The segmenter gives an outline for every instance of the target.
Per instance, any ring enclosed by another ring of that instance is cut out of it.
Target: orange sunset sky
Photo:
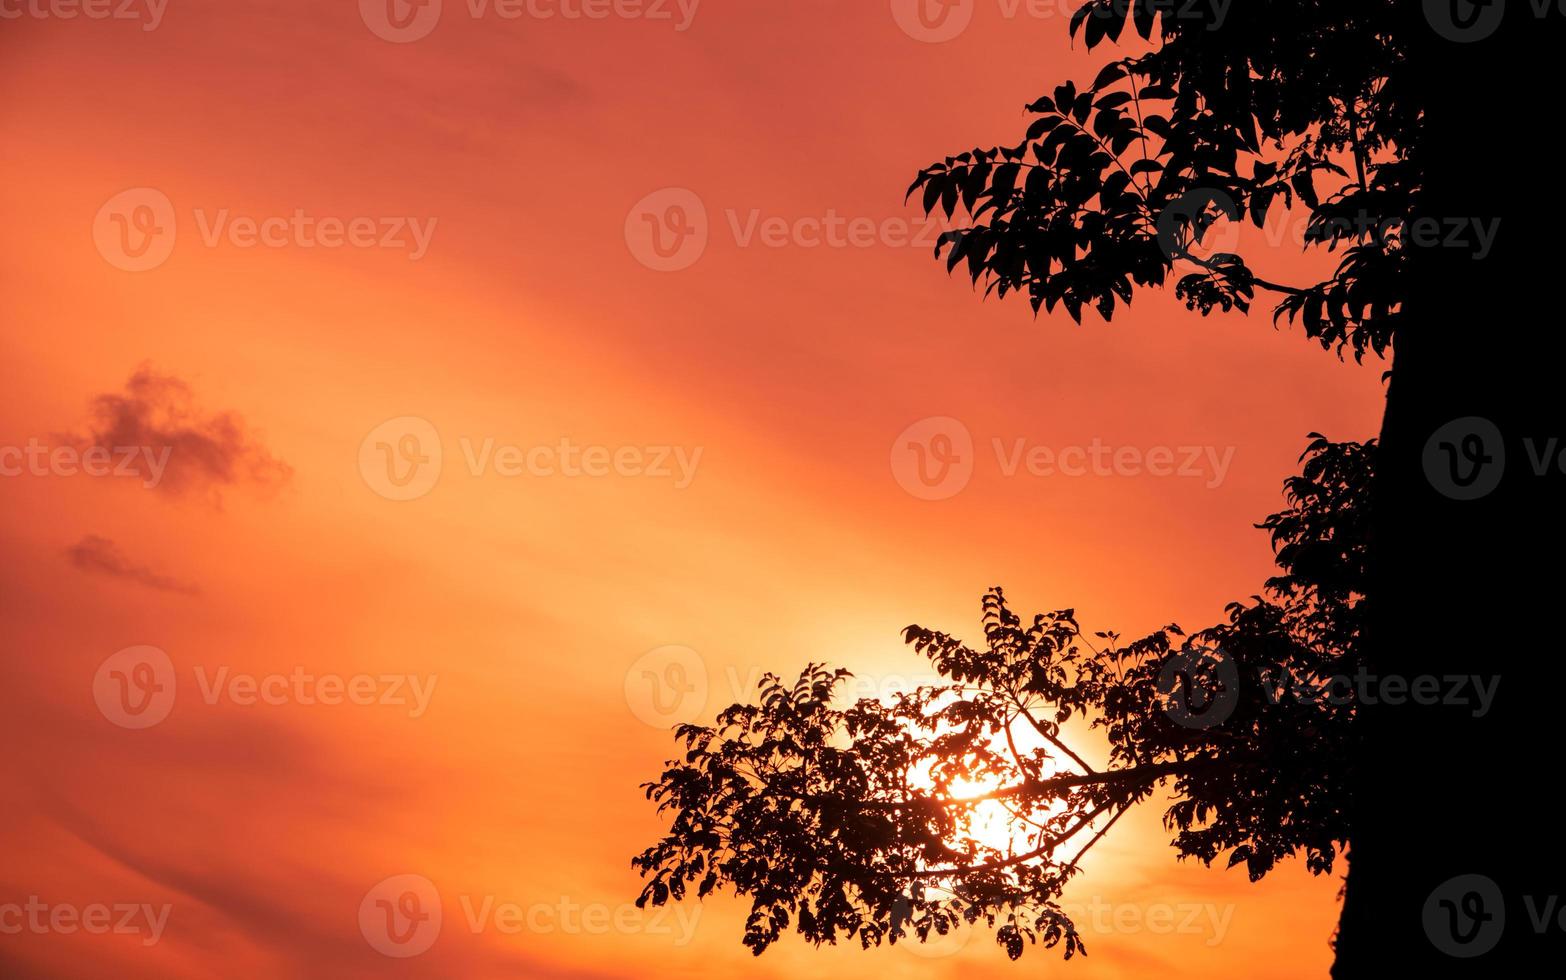
[[[1166,294],[1144,294],[1111,325],[1030,314],[1025,303],[988,301],[931,259],[921,215],[901,197],[917,168],[947,153],[1018,138],[1028,101],[1067,77],[1088,81],[1107,55],[1070,46],[1068,4],[969,0],[936,29],[889,0],[710,0],[623,5],[580,0],[453,0],[387,11],[386,1],[0,0],[0,207],[0,371],[0,640],[5,658],[0,975],[22,977],[851,977],[1290,978],[1325,974],[1340,882],[1288,864],[1265,882],[1176,862],[1151,805],[1118,824],[1067,897],[1084,905],[1085,960],[1033,948],[1015,965],[984,933],[925,949],[813,948],[791,936],[757,960],[740,943],[745,908],[725,895],[652,914],[629,909],[640,884],[628,861],[665,827],[638,789],[676,749],[667,728],[744,698],[757,675],[829,660],[883,691],[929,675],[898,633],[914,622],[978,639],[980,593],[1001,584],[1021,612],[1074,606],[1086,630],[1206,626],[1262,586],[1272,555],[1260,530],[1311,431],[1362,440],[1378,429],[1384,364],[1339,362],[1269,314],[1199,319]],[[376,933],[377,916],[410,889],[441,914],[408,946]],[[961,454],[970,470],[926,494],[905,448],[911,438]],[[1007,466],[1017,447],[1054,454],[1049,473]],[[1260,268],[1301,261],[1286,228]],[[172,446],[165,460],[114,456],[125,445]],[[110,450],[109,473],[88,473],[92,445]],[[1121,464],[1072,468],[1098,446]]]

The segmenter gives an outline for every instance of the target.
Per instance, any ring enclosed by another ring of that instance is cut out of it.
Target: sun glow
[[[1033,850],[1043,829],[1040,825],[1059,807],[1025,810],[1003,800],[987,798],[1015,783],[1016,779],[988,773],[954,778],[945,789],[951,800],[976,802],[960,811],[958,833],[951,843],[958,846],[970,841],[1004,856],[1012,856]],[[1024,758],[1046,744],[1034,733],[1014,724],[1010,742]],[[916,789],[930,794],[940,789],[928,768],[923,768],[910,781]],[[1005,734],[997,734],[992,747],[1004,755],[1011,751]]]
[[[1015,810],[999,800],[985,800],[974,805],[968,812],[962,828],[962,836],[984,846],[1006,854],[1019,853],[1028,848],[1028,832],[1031,825],[1021,818]],[[981,798],[1003,788],[1000,780],[991,778],[978,780],[960,779],[952,783],[953,796],[960,799]]]

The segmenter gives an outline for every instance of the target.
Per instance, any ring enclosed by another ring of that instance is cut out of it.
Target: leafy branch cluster
[[[1161,287],[1182,263],[1189,269],[1175,281],[1176,295],[1195,311],[1248,311],[1258,288],[1280,295],[1274,318],[1288,317],[1329,350],[1384,353],[1401,318],[1407,260],[1403,230],[1417,210],[1419,107],[1395,82],[1405,55],[1397,39],[1408,10],[1385,0],[1304,3],[1263,0],[1227,5],[1193,5],[1164,0],[1089,0],[1074,14],[1070,30],[1091,48],[1134,27],[1146,51],[1108,63],[1085,90],[1068,81],[1026,107],[1035,116],[1020,143],[952,155],[920,172],[909,189],[926,211],[967,212],[968,225],[943,234],[936,247],[950,271],[960,265],[989,292],[1026,294],[1035,312],[1063,307],[1079,323],[1085,306],[1110,319],[1118,303],[1130,304],[1136,287]],[[1330,279],[1290,286],[1259,277],[1245,257],[1229,251],[1199,256],[1197,247],[1216,222],[1250,220],[1259,228],[1278,207],[1307,209],[1305,242],[1343,253]]]
[[[1287,489],[1288,507],[1262,524],[1272,535],[1281,572],[1261,595],[1229,607],[1225,622],[1188,636],[1175,624],[1124,645],[1114,633],[1084,636],[1071,609],[1022,620],[998,587],[983,597],[984,645],[976,649],[945,633],[909,626],[904,637],[949,683],[843,706],[835,693],[849,672],[812,665],[792,684],[767,674],[755,703],[727,707],[711,726],[684,725],[675,734],[687,751],[644,790],[672,820],[667,834],[632,861],[647,880],[638,903],[662,904],[726,887],[751,901],[744,942],[758,955],[790,928],[818,945],[856,937],[864,946],[941,934],[982,919],[1014,959],[1030,942],[1063,949],[1068,958],[1085,947],[1059,897],[1088,852],[1131,807],[1161,791],[1171,797],[1163,819],[1179,857],[1246,866],[1253,881],[1296,852],[1316,874],[1330,872],[1346,838],[1352,703],[1278,699],[1260,679],[1291,676],[1308,685],[1354,668],[1361,623],[1369,489],[1375,446],[1315,438]],[[1216,651],[1236,667],[1235,710],[1220,726],[1192,728],[1172,718],[1170,700],[1190,694],[1169,685],[1170,663]],[[1075,718],[1105,735],[1108,757],[1098,766],[1069,744],[1063,727]],[[975,812],[1000,806],[1012,832],[1006,844],[973,834]]]

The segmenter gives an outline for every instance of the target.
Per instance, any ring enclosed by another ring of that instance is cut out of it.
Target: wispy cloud
[[[246,486],[259,493],[269,493],[289,482],[293,468],[277,458],[250,432],[242,416],[232,411],[205,413],[198,408],[190,385],[178,378],[158,373],[144,364],[126,382],[123,392],[101,394],[92,401],[93,419],[86,434],[73,440],[84,449],[101,448],[123,459],[151,486],[177,494],[206,491],[216,498],[222,488]]]
[[[88,535],[66,550],[66,556],[73,566],[85,572],[118,578],[155,590],[194,596],[199,593],[195,587],[129,561],[112,540],[96,535]]]

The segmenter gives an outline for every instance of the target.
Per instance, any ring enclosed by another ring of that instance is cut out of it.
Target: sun
[[[1039,825],[1051,814],[1052,810],[1025,811],[1000,800],[982,799],[1004,788],[1008,782],[1003,776],[987,775],[955,778],[948,787],[951,797],[957,800],[981,800],[962,810],[953,845],[969,841],[1004,855],[1014,855],[1032,850],[1042,829]],[[1015,725],[1010,741],[1024,757],[1045,744],[1034,732]],[[936,784],[928,769],[923,767],[911,776],[910,783],[920,791],[934,792]],[[1010,751],[1005,734],[997,733],[993,747],[998,752]]]
[[[986,800],[975,805],[968,811],[960,830],[961,837],[1003,853],[1016,853],[1027,848],[1027,825],[1008,805],[996,800]],[[979,798],[1003,788],[1000,779],[958,779],[952,785],[953,796],[960,799]]]

